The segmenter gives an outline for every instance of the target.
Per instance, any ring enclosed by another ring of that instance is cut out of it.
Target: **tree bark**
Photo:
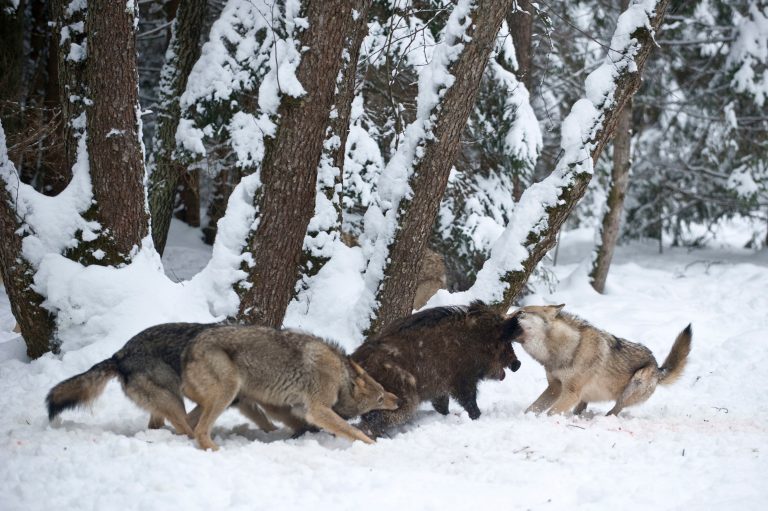
[[[295,75],[306,90],[306,94],[298,98],[283,97],[279,110],[279,124],[274,138],[266,140],[261,172],[262,187],[256,197],[259,221],[256,231],[251,233],[247,244],[254,260],[248,270],[250,287],[237,286],[241,301],[238,317],[242,321],[280,327],[297,279],[303,243],[309,221],[314,212],[317,172],[340,64],[346,31],[352,22],[352,10],[360,8],[361,0],[310,0],[306,7],[307,28],[301,33],[300,44],[308,49],[303,53]]]
[[[456,78],[452,86],[445,91],[439,111],[434,114],[434,136],[427,141],[423,156],[415,165],[411,184],[412,199],[400,207],[401,212],[399,226],[389,253],[389,259],[378,294],[379,309],[368,333],[378,332],[394,321],[411,313],[418,284],[417,280],[424,250],[432,230],[440,203],[445,190],[450,172],[459,148],[460,137],[475,101],[480,82],[497,34],[510,4],[509,0],[480,0],[472,12],[473,22],[468,34],[471,39],[465,45],[461,54],[448,70]]]
[[[86,98],[85,45],[86,33],[83,28],[86,16],[86,8],[70,10],[70,6],[76,5],[67,0],[52,0],[51,7],[53,17],[55,21],[54,40],[56,44],[52,46],[51,51],[56,52],[58,60],[58,78],[59,100],[62,110],[63,140],[64,161],[67,169],[72,169],[77,157],[78,139],[84,127],[77,120],[84,111]],[[67,175],[72,173],[68,170]]]
[[[150,165],[149,203],[152,221],[152,234],[155,247],[161,255],[164,250],[174,206],[177,186],[186,169],[184,164],[174,159],[173,155],[176,145],[175,136],[181,114],[180,98],[186,87],[190,72],[200,54],[199,38],[203,27],[206,4],[206,0],[187,0],[177,8],[173,25],[171,39],[169,43],[169,59],[163,67],[159,89],[159,111],[152,158]]]
[[[108,242],[100,244],[99,248],[106,253],[106,257],[92,262],[99,264],[115,264],[129,260],[133,249],[138,246],[149,230],[144,185],[145,173],[141,140],[138,95],[138,76],[136,62],[134,12],[126,8],[126,3],[107,0],[91,0],[88,5],[86,28],[88,35],[88,55],[86,67],[90,101],[87,108],[88,151],[95,206],[94,213],[102,228],[102,236],[107,236]]]
[[[321,179],[317,184],[317,194],[321,194],[335,205],[336,215],[334,222],[321,225],[307,232],[307,236],[313,244],[315,236],[324,236],[323,246],[341,238],[342,220],[342,211],[341,192],[343,188],[343,172],[352,106],[355,95],[355,89],[360,48],[367,33],[367,23],[371,0],[361,0],[357,8],[357,19],[353,19],[346,30],[345,49],[337,82],[333,108],[335,115],[332,114],[328,121],[328,128],[318,171]],[[327,261],[327,257],[314,255],[312,249],[305,244],[301,265],[302,276],[309,277],[317,274]],[[333,180],[323,175],[322,168],[328,162],[337,171]],[[337,145],[329,144],[335,137]],[[322,196],[318,195],[318,203]]]
[[[513,42],[518,67],[515,73],[519,81],[523,83],[528,91],[532,93],[533,87],[532,62],[532,35],[535,10],[531,4],[530,0],[516,0],[517,8],[509,11],[506,17],[507,23]]]
[[[613,164],[605,214],[601,226],[601,240],[596,249],[590,275],[590,281],[593,288],[600,293],[604,292],[607,277],[619,235],[625,195],[629,182],[629,177],[631,166],[632,105],[631,99],[620,114],[613,143]]]
[[[515,71],[516,78],[524,84],[529,93],[533,93],[532,41],[533,23],[535,10],[531,4],[530,0],[517,0],[513,4],[513,9],[508,12],[506,18],[509,31],[512,38],[518,67]],[[513,177],[513,194],[515,201],[520,201],[525,185],[517,172]]]
[[[52,343],[54,327],[53,317],[42,307],[43,297],[32,289],[34,270],[22,255],[22,244],[23,238],[20,220],[16,214],[15,201],[7,189],[8,184],[4,179],[0,179],[0,242],[0,271],[10,303],[12,312],[18,324],[27,347],[27,355],[31,358],[36,358],[57,347]],[[0,176],[18,176],[7,157],[5,133],[0,122]]]
[[[523,269],[507,271],[500,279],[504,287],[503,296],[495,305],[502,311],[506,311],[524,288],[528,279],[538,263],[555,244],[557,234],[572,210],[584,194],[592,175],[591,173],[568,170],[570,180],[568,184],[560,189],[557,204],[546,209],[545,216],[531,225],[532,229],[528,234],[526,243],[527,257],[519,263]],[[597,105],[601,117],[592,137],[584,142],[584,147],[591,147],[590,154],[592,161],[596,162],[615,130],[618,120],[618,115],[640,86],[642,70],[655,44],[653,34],[658,31],[670,0],[658,0],[656,7],[649,27],[638,28],[631,36],[637,43],[632,59],[635,64],[623,67],[616,81],[614,100],[610,105]],[[577,169],[580,162],[567,162],[567,169]],[[515,222],[514,215],[510,222]]]

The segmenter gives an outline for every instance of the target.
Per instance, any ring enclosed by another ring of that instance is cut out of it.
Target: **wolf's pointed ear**
[[[559,315],[564,307],[565,307],[565,304],[558,304],[560,305],[555,305],[551,306],[555,311],[555,316]]]
[[[366,374],[366,371],[359,365],[350,358],[349,361],[351,365],[357,374],[358,376],[362,376]]]

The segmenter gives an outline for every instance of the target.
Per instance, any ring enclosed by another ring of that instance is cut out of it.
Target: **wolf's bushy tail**
[[[102,393],[106,384],[110,379],[119,375],[117,364],[112,357],[96,364],[85,372],[63,381],[52,388],[46,398],[49,420],[53,420],[58,415],[65,410],[89,404]]]
[[[669,354],[660,368],[661,376],[658,382],[664,385],[668,385],[673,383],[681,376],[687,361],[687,357],[691,349],[692,331],[690,323],[677,337]]]

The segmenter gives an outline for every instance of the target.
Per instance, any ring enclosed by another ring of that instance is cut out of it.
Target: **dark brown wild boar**
[[[399,396],[401,404],[397,410],[376,410],[362,416],[361,429],[373,437],[381,436],[388,428],[405,423],[412,417],[421,401],[431,401],[436,411],[445,415],[449,410],[449,396],[454,397],[474,420],[481,416],[476,400],[478,382],[485,379],[504,379],[506,367],[516,372],[520,365],[512,346],[512,322],[482,302],[474,302],[468,307],[438,307],[419,312],[392,325],[379,335],[363,343],[350,357],[358,363],[387,390]]]

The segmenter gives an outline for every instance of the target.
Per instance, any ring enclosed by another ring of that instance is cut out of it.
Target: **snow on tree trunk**
[[[600,293],[604,292],[607,277],[619,235],[625,195],[628,186],[631,166],[632,105],[631,98],[620,113],[613,142],[613,164],[606,202],[606,208],[600,228],[600,240],[595,248],[590,276],[590,282],[593,288]]]
[[[420,70],[416,120],[406,128],[404,138],[379,180],[379,207],[371,207],[366,214],[366,229],[362,243],[373,247],[372,257],[365,275],[370,294],[363,297],[362,307],[373,322],[369,331],[377,331],[393,321],[411,313],[423,251],[429,238],[459,145],[460,136],[469,116],[486,65],[510,2],[505,0],[459,0],[452,10],[442,34],[442,39],[434,51],[431,63]]]
[[[0,244],[0,269],[5,290],[8,295],[12,312],[19,326],[27,347],[27,355],[33,359],[57,347],[51,344],[53,336],[54,323],[52,315],[42,307],[43,297],[32,289],[34,270],[31,264],[22,256],[22,245],[24,236],[23,221],[19,216],[15,197],[20,183],[18,174],[12,162],[8,159],[5,132],[0,124],[0,237],[4,240]]]
[[[86,63],[86,72],[89,92],[86,110],[88,155],[95,203],[90,215],[102,225],[101,240],[81,246],[81,260],[98,264],[117,264],[129,260],[133,251],[148,233],[148,215],[144,185],[145,173],[138,91],[138,76],[136,63],[135,36],[138,5],[132,1],[127,3],[107,0],[90,0],[85,26],[88,36],[88,57]]]
[[[362,0],[357,7],[350,25],[345,30],[346,35],[342,57],[341,68],[337,77],[334,104],[331,111],[320,161],[317,172],[317,189],[314,214],[309,223],[304,241],[301,265],[300,288],[296,296],[298,301],[308,301],[311,295],[312,277],[317,274],[341,243],[342,217],[341,195],[343,187],[342,171],[344,164],[353,101],[355,96],[355,87],[358,61],[361,45],[366,35],[368,14],[372,0]]]
[[[161,255],[164,251],[174,205],[174,199],[176,188],[182,173],[186,170],[183,164],[175,160],[176,132],[181,115],[180,96],[184,92],[191,69],[200,55],[199,36],[203,26],[206,0],[188,0],[180,4],[171,28],[171,37],[166,54],[159,85],[158,118],[149,166],[149,203],[152,221],[152,234],[155,246]]]
[[[84,113],[87,99],[85,70],[86,56],[86,38],[85,23],[87,10],[85,1],[75,2],[68,0],[51,0],[51,11],[55,20],[54,39],[58,44],[58,82],[60,103],[62,110],[65,160],[67,169],[72,169],[77,159],[78,141],[85,128]]]
[[[654,45],[654,35],[662,21],[670,0],[636,0],[619,18],[606,61],[586,78],[586,96],[575,103],[562,125],[561,157],[554,171],[544,180],[529,187],[522,196],[506,230],[496,243],[472,287],[464,293],[439,293],[430,303],[462,303],[477,299],[496,304],[501,310],[506,310],[523,288],[538,263],[555,244],[557,233],[573,208],[583,195],[592,175],[593,166],[615,129],[619,113],[640,85],[642,70]]]
[[[301,34],[299,44],[307,49],[301,56],[295,75],[298,83],[307,85],[301,97],[283,98],[278,111],[279,120],[274,138],[265,141],[264,154],[260,172],[261,188],[255,200],[259,215],[257,227],[248,235],[248,249],[251,255],[248,265],[248,286],[238,286],[241,300],[238,316],[242,321],[280,327],[297,280],[302,246],[315,205],[317,172],[331,108],[345,40],[345,32],[352,22],[353,9],[360,4],[351,0],[309,1],[305,13],[307,26]]]
[[[533,55],[532,48],[532,42],[533,22],[536,11],[532,5],[530,0],[515,0],[512,10],[507,14],[506,19],[513,42],[516,56],[517,66],[515,73],[519,81],[525,84],[526,88],[529,92],[533,92],[532,59]]]

